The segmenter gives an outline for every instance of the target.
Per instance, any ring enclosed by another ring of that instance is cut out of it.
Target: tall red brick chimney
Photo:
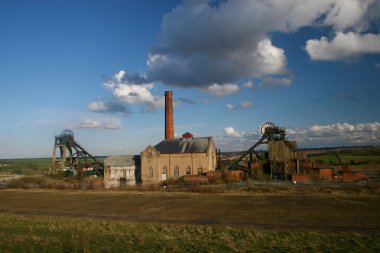
[[[173,113],[173,105],[172,98],[173,96],[172,91],[165,91],[165,140],[170,139],[174,139],[174,132]]]

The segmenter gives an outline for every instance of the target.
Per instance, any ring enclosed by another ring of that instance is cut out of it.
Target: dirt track
[[[114,219],[135,222],[150,222],[184,224],[199,224],[233,226],[257,228],[280,229],[292,229],[338,231],[357,231],[380,232],[380,196],[364,197],[319,196],[279,195],[226,195],[204,194],[168,193],[139,193],[117,192],[38,191],[24,190],[5,190],[0,192],[0,212],[23,214],[83,217],[91,217],[103,219]]]

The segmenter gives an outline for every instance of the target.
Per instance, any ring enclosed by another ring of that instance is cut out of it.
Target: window
[[[174,177],[179,177],[179,167],[177,166],[175,166],[174,171]]]
[[[153,177],[153,169],[150,165],[148,168],[147,175],[149,177]]]
[[[198,175],[203,174],[203,170],[202,166],[199,166],[197,170],[198,171]]]
[[[186,169],[186,175],[191,175],[191,170],[190,166],[187,166]]]
[[[167,180],[167,168],[165,165],[162,169],[161,174],[161,180],[163,181]]]

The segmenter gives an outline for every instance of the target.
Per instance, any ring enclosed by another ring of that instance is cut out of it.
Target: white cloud
[[[342,146],[369,145],[380,145],[380,122],[373,122],[369,123],[359,123],[355,124],[345,123],[338,123],[327,125],[313,125],[298,129],[286,129],[287,139],[298,141],[298,146],[301,148],[310,148]],[[261,134],[257,132],[248,133],[238,132],[232,127],[224,128],[224,136],[216,136],[215,139],[219,148],[226,151],[241,151],[246,150],[254,144],[261,138]],[[260,146],[256,149],[265,149],[266,145]]]
[[[357,30],[361,30],[365,28],[367,20],[366,21],[365,14],[367,13],[368,9],[375,1],[373,0],[338,0],[334,1],[331,1],[331,8],[328,12],[326,18],[323,23],[326,25],[330,25],[334,26],[335,30],[339,31],[343,31],[349,28],[354,28]]]
[[[207,92],[214,96],[222,96],[234,94],[238,92],[239,90],[239,86],[235,84],[226,84],[220,85],[215,83],[207,87]]]
[[[164,96],[155,96],[149,91],[154,87],[154,83],[141,83],[137,84],[135,83],[131,83],[126,75],[126,71],[119,71],[114,77],[114,78],[108,81],[104,85],[104,87],[112,92],[113,96],[120,101],[130,104],[138,104],[150,110],[154,110],[159,107],[164,107]],[[139,78],[143,79],[142,77]]]
[[[303,27],[317,26],[328,26],[332,28],[334,33],[353,31],[363,34],[371,24],[378,22],[380,14],[380,1],[370,0],[295,0],[280,1],[276,0],[220,1],[215,5],[209,4],[209,1],[202,1],[185,1],[164,16],[156,42],[149,51],[147,75],[149,80],[160,81],[174,86],[195,87],[204,87],[214,83],[234,83],[243,78],[262,77],[286,72],[287,61],[284,50],[277,45],[273,45],[269,35],[274,32],[280,32],[285,33],[294,32]],[[362,53],[363,49],[357,52]]]
[[[243,101],[238,104],[239,105],[226,104],[226,108],[229,110],[241,109],[245,108],[249,108],[253,106],[252,102],[248,101]]]
[[[258,47],[256,52],[252,53],[252,56],[256,59],[254,60],[258,62],[255,70],[256,73],[252,74],[252,76],[259,76],[284,73],[285,72],[286,58],[283,49],[273,46],[269,39],[264,39],[258,43]]]
[[[90,103],[88,107],[91,111],[102,111],[106,110],[106,107],[104,102],[102,101],[95,101],[91,103]]]
[[[89,118],[85,118],[80,122],[76,124],[69,128],[93,128],[112,129],[119,129],[121,126],[121,122],[116,118],[109,118],[99,119]]]
[[[370,34],[366,34],[362,35],[351,32],[346,33],[338,32],[333,40],[329,41],[326,37],[323,37],[319,40],[307,40],[305,48],[309,55],[312,60],[323,60],[332,61],[344,59],[361,54],[370,53],[380,53],[380,35]]]
[[[240,103],[240,107],[245,108],[249,108],[253,106],[252,102],[248,101],[244,101]]]
[[[109,102],[101,100],[96,100],[98,101],[91,102],[88,106],[89,110],[94,112],[103,113],[116,113],[121,112],[125,114],[128,114],[132,112],[125,106],[120,103],[113,101]]]
[[[235,108],[235,106],[231,104],[226,104],[226,108],[229,110],[234,110]]]
[[[371,123],[361,123],[355,124],[343,123],[339,123],[327,125],[314,125],[306,127],[302,129],[288,129],[287,132],[289,138],[294,138],[298,140],[301,144],[305,145],[312,146],[312,145],[321,147],[324,146],[357,145],[380,145],[380,122],[373,122]]]
[[[225,130],[224,131],[227,137],[239,138],[243,137],[245,133],[243,132],[240,133],[237,131],[232,127],[228,127],[223,129]]]
[[[249,81],[243,84],[244,89],[245,88],[253,88],[253,83],[250,81]]]
[[[258,87],[263,87],[261,88],[270,87],[277,87],[286,86],[290,86],[292,82],[292,79],[288,77],[280,78],[267,77],[263,79],[261,83],[258,84]]]
[[[378,62],[374,63],[374,64],[376,68],[380,68],[380,63],[376,63]]]

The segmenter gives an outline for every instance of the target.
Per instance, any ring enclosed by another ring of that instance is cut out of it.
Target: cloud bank
[[[361,123],[355,124],[343,123],[339,123],[328,125],[314,125],[306,127],[302,129],[287,129],[289,139],[290,138],[294,138],[305,145],[309,146],[319,142],[319,146],[323,146],[358,145],[380,145],[380,122],[373,122],[371,123]]]
[[[338,123],[327,125],[311,125],[304,128],[296,129],[286,129],[287,139],[297,141],[300,148],[321,147],[351,146],[362,145],[380,145],[380,122],[373,122],[369,123],[359,123],[355,124],[345,123]],[[256,143],[261,138],[261,134],[257,132],[248,133],[242,132],[238,132],[235,128],[230,126],[223,129],[225,135],[216,137],[216,142],[221,149],[227,151],[241,151],[246,150]],[[258,147],[259,150],[262,147]]]
[[[260,78],[287,73],[287,60],[285,52],[279,45],[274,45],[270,37],[272,32],[292,33],[303,27],[321,26],[332,27],[332,38],[309,39],[306,43],[305,49],[312,60],[339,60],[365,53],[379,53],[379,35],[365,33],[380,16],[380,5],[378,0],[294,0],[281,1],[273,0],[260,1],[256,0],[246,1],[222,1],[211,4],[206,0],[200,1],[186,1],[164,16],[156,42],[149,51],[147,76],[149,80],[162,82],[173,86],[190,87],[207,87],[213,85],[224,85],[228,83],[233,83],[244,78]],[[291,78],[277,79],[271,79],[265,78],[260,87],[279,85],[286,86],[291,84]]]

